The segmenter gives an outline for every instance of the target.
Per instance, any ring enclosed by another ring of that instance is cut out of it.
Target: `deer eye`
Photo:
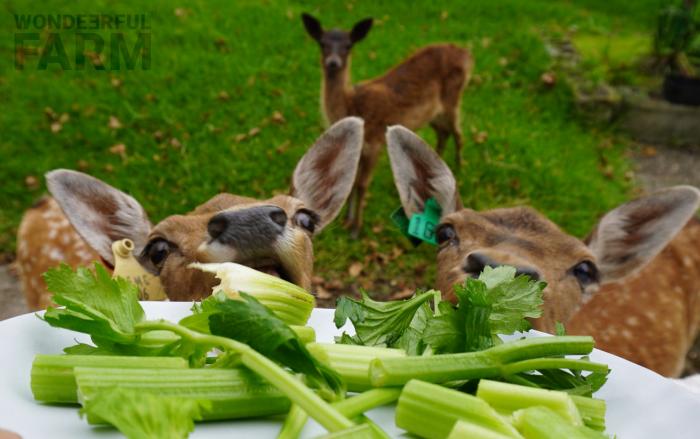
[[[294,222],[299,226],[305,229],[311,233],[314,233],[315,228],[319,221],[318,215],[308,210],[300,209],[294,216]]]
[[[442,245],[446,243],[457,243],[457,235],[455,230],[453,226],[449,224],[440,224],[436,232],[436,239],[439,245]]]
[[[149,260],[153,265],[157,267],[161,265],[166,259],[170,252],[170,245],[167,240],[161,239],[157,239],[148,244],[146,251],[147,256]]]
[[[578,281],[581,286],[585,287],[599,281],[599,274],[597,268],[593,262],[585,260],[579,263],[574,266],[571,270],[571,272]]]

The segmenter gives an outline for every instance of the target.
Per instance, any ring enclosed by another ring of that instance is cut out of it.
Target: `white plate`
[[[33,399],[30,389],[30,369],[34,355],[40,353],[61,353],[63,348],[79,341],[89,341],[88,337],[71,331],[53,328],[32,314],[28,314],[0,322],[0,427],[19,433],[24,438],[52,438],[121,437],[116,430],[102,428],[95,429],[79,418],[75,407],[61,407],[38,404]],[[596,349],[591,356],[594,361],[607,363],[612,369],[608,382],[596,396],[606,399],[608,406],[607,423],[609,432],[622,439],[663,438],[700,438],[700,398],[674,382],[632,363]],[[278,420],[253,420],[249,421],[213,422],[196,425],[192,438],[218,438],[222,437],[255,438],[275,438],[282,422]],[[164,302],[142,302],[148,319],[161,318],[176,321],[189,313],[190,303]],[[308,324],[316,330],[318,341],[331,342],[340,332],[333,324],[333,310],[315,309]],[[394,425],[392,407],[382,407],[367,414],[380,425],[393,437],[407,436]],[[302,437],[313,437],[323,434],[324,430],[314,422],[308,424]]]

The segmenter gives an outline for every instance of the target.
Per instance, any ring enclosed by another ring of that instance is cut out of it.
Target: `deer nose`
[[[339,55],[333,54],[332,54],[325,59],[325,64],[327,68],[334,69],[339,69],[342,65],[342,60]]]
[[[244,249],[258,247],[262,244],[270,243],[283,233],[287,223],[287,216],[284,210],[276,206],[258,206],[256,207],[232,211],[227,211],[216,214],[208,222],[207,229],[211,239],[227,245],[232,245]]]
[[[468,274],[478,276],[483,270],[487,266],[494,268],[504,265],[509,265],[507,264],[501,263],[483,253],[477,252],[472,252],[467,258],[463,270]],[[535,268],[520,265],[516,266],[516,276],[524,275],[528,276],[533,280],[538,281],[541,277],[538,271]]]

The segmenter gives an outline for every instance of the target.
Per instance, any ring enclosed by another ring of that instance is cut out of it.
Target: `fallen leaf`
[[[381,224],[377,224],[372,227],[372,232],[376,234],[377,234],[381,233],[384,229],[384,225]]]
[[[370,51],[368,54],[368,58],[371,60],[375,60],[377,59],[377,55],[375,51]]]
[[[123,159],[127,158],[126,157],[126,148],[125,144],[121,143],[119,144],[113,145],[113,146],[109,148],[109,152],[113,154],[118,155]]]
[[[67,113],[62,113],[58,120],[60,123],[64,124],[68,122],[70,118],[69,114]]]
[[[62,124],[58,122],[54,122],[50,124],[50,129],[52,133],[58,133],[62,128]]]
[[[122,128],[122,125],[118,118],[114,116],[110,116],[109,118],[108,127],[115,130],[118,129]]]
[[[169,142],[172,148],[178,149],[182,147],[182,145],[180,141],[176,138],[171,138],[170,142]]]
[[[278,154],[282,154],[286,152],[289,147],[291,143],[289,140],[287,140],[283,142],[283,143],[276,147],[276,151]]]
[[[329,299],[333,297],[333,294],[332,294],[324,288],[320,285],[316,287],[316,297],[319,299]]]
[[[399,300],[408,298],[414,295],[414,290],[410,288],[406,288],[392,294],[390,297],[391,300]]]
[[[271,120],[276,123],[280,124],[284,124],[286,121],[286,120],[282,114],[282,113],[278,111],[274,111],[271,117]]]
[[[549,87],[551,87],[555,85],[557,81],[556,74],[553,72],[545,72],[541,75],[540,79],[543,84]]]
[[[488,138],[488,133],[485,131],[479,131],[473,135],[473,139],[475,143],[480,144],[485,143]]]
[[[643,150],[643,155],[647,157],[653,157],[657,155],[658,153],[657,149],[652,146],[646,146]]]
[[[445,21],[448,17],[449,16],[449,12],[447,11],[442,11],[440,15],[440,19],[441,21]]]
[[[164,134],[162,131],[158,130],[153,133],[153,135],[154,139],[159,142],[163,140],[164,136]]]
[[[354,262],[349,266],[348,271],[349,275],[354,278],[358,276],[362,271],[364,267],[362,263],[360,262]]]
[[[234,140],[238,143],[239,143],[247,138],[247,136],[248,135],[240,133],[242,134],[237,134],[234,138]]]
[[[24,181],[27,188],[31,190],[35,190],[39,188],[39,181],[36,176],[30,175],[25,177],[25,181]]]
[[[255,128],[250,129],[248,133],[248,137],[253,137],[259,134],[261,130],[257,127],[253,127]]]
[[[508,59],[504,57],[500,57],[502,58],[499,58],[498,62],[500,66],[505,67],[507,64],[508,66]]]
[[[105,165],[104,168],[106,172],[111,173],[115,170],[114,169],[113,165],[108,163],[108,164]]]
[[[491,45],[492,41],[492,39],[488,37],[483,37],[481,40],[481,45],[483,48],[487,48]]]
[[[230,99],[230,95],[224,90],[223,90],[218,93],[217,98],[221,101],[227,101]]]
[[[88,169],[89,168],[89,164],[86,160],[82,159],[79,159],[77,163],[77,168],[82,171],[84,171]]]
[[[116,77],[112,77],[110,82],[113,87],[117,88],[121,87],[122,83],[122,80]]]

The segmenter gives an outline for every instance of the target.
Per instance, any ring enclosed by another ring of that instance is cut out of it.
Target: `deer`
[[[352,85],[350,74],[350,53],[353,46],[365,38],[374,22],[370,17],[357,22],[349,32],[336,29],[324,30],[319,20],[304,12],[302,20],[308,34],[319,44],[321,52],[321,65],[323,73],[321,85],[321,113],[328,124],[347,116],[357,116],[365,119],[365,139],[356,180],[349,201],[345,222],[354,237],[360,234],[365,198],[378,160],[384,144],[384,134],[389,125],[400,124],[415,130],[429,123],[435,132],[437,140],[437,152],[442,153],[450,137],[454,140],[456,165],[460,165],[463,139],[460,123],[460,108],[462,92],[468,83],[473,67],[473,60],[469,51],[453,44],[434,44],[419,49],[402,62],[392,68],[382,76]]]
[[[45,197],[25,213],[18,230],[16,266],[28,306],[32,309],[42,309],[51,304],[51,297],[41,276],[48,269],[63,262],[74,267],[100,262],[112,270],[115,261],[110,247],[115,240],[131,239],[138,262],[146,271],[158,276],[168,299],[174,301],[197,300],[209,295],[217,282],[213,275],[187,267],[193,262],[236,262],[294,283],[310,291],[313,266],[312,238],[336,217],[350,193],[359,161],[363,140],[364,123],[358,117],[343,118],[327,129],[298,162],[292,176],[290,192],[262,200],[226,193],[216,195],[187,214],[169,216],[153,226],[142,206],[131,196],[94,177],[76,171],[61,169],[48,172],[46,178],[51,197]]]
[[[582,240],[568,234],[532,207],[525,206],[493,209],[479,212],[462,206],[456,179],[447,165],[423,140],[405,127],[393,126],[387,132],[388,152],[398,194],[407,216],[421,212],[427,199],[434,198],[442,208],[440,223],[435,229],[435,238],[438,243],[436,285],[446,299],[455,301],[453,286],[480,274],[485,267],[514,266],[518,273],[546,283],[542,316],[531,322],[534,329],[554,333],[557,321],[564,325],[568,334],[593,336],[598,348],[627,359],[669,377],[677,377],[682,371],[685,357],[700,329],[700,222],[694,215],[700,204],[700,190],[691,186],[676,186],[657,191],[620,205],[603,215],[590,234]]]

